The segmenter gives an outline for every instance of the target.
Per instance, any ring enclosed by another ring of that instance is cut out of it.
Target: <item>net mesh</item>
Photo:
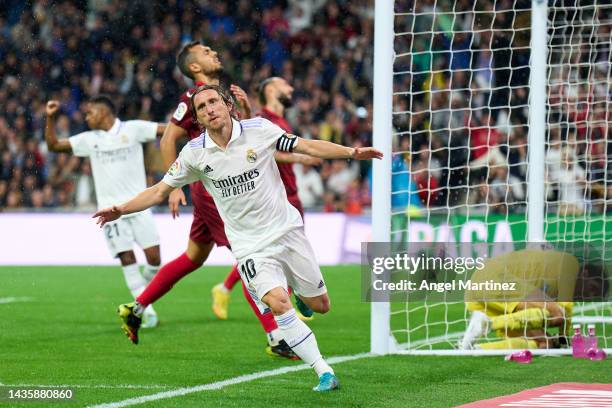
[[[392,191],[391,239],[395,242],[441,241],[525,243],[527,235],[527,202],[530,54],[539,50],[530,50],[531,1],[469,1],[395,0]],[[612,153],[609,142],[611,83],[610,51],[612,19],[612,4],[603,1],[551,0],[548,9],[548,32],[545,179],[545,239],[556,242],[587,242],[597,247],[604,259],[612,261],[605,244],[612,239],[612,232],[607,213],[612,188],[608,174],[612,169]],[[453,349],[465,331],[470,315],[463,302],[392,302],[391,331],[401,347],[411,349]],[[612,346],[612,309],[609,303],[574,303],[574,321],[597,322],[598,333],[606,347]]]

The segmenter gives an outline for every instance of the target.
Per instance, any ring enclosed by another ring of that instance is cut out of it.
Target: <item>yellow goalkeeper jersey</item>
[[[578,259],[572,255],[561,251],[525,249],[508,253],[488,260],[482,270],[477,270],[471,277],[471,286],[465,291],[465,300],[469,302],[507,302],[530,301],[553,301],[572,302],[577,275],[580,268]],[[506,283],[505,287],[499,288],[502,283]]]

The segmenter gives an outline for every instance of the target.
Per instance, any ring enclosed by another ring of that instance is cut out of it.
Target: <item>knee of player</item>
[[[284,314],[292,308],[292,305],[287,295],[277,291],[272,291],[263,298],[264,302],[268,304],[272,311],[274,315]]]
[[[323,314],[325,314],[329,312],[331,308],[330,302],[328,298],[323,298],[325,299],[321,299],[320,306],[320,310],[318,310],[318,313]]]
[[[275,298],[270,300],[270,302],[269,306],[271,307],[273,314],[278,315],[283,314],[289,311],[292,307],[292,305],[289,299],[279,298]]]
[[[159,253],[158,253],[151,255],[147,256],[147,263],[150,265],[155,266],[159,266],[161,263],[161,258]]]
[[[124,266],[130,265],[136,263],[136,259],[135,255],[133,251],[127,251],[119,254],[118,255],[119,259],[123,267]]]
[[[313,311],[320,314],[325,314],[329,312],[330,310],[330,302],[328,297],[322,297],[318,299],[313,303],[310,303],[310,306]]]

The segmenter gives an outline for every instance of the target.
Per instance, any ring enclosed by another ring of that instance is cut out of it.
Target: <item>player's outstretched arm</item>
[[[300,153],[324,159],[348,159],[363,160],[380,159],[383,157],[383,153],[378,150],[371,147],[351,148],[326,141],[318,140],[311,140],[299,138],[293,151],[296,153]]]
[[[71,152],[72,150],[70,143],[67,139],[58,139],[55,130],[57,113],[59,112],[60,104],[58,100],[51,100],[47,102],[46,109],[46,122],[44,134],[48,150],[56,152]]]
[[[92,218],[99,218],[96,222],[101,227],[107,223],[115,220],[124,215],[142,211],[164,201],[173,189],[162,180],[153,186],[143,191],[129,201],[121,205],[107,208],[97,211]]]
[[[323,160],[319,158],[303,154],[295,153],[290,153],[279,151],[275,152],[275,158],[276,162],[281,163],[286,163],[299,164],[313,166],[318,166],[322,164]]]
[[[162,138],[160,140],[160,149],[164,166],[168,169],[173,164],[177,157],[176,145],[178,140],[187,137],[187,132],[181,127],[171,122],[166,125]],[[168,203],[169,208],[174,219],[179,216],[179,204],[186,205],[186,198],[182,189],[175,189],[170,195]]]

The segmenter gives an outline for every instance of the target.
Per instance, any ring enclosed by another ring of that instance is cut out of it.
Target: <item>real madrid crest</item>
[[[122,143],[128,143],[129,139],[128,139],[127,135],[123,134],[120,137],[121,144]]]
[[[256,152],[252,149],[248,149],[247,151],[247,155],[246,155],[248,163],[253,163],[257,160],[257,156]]]

